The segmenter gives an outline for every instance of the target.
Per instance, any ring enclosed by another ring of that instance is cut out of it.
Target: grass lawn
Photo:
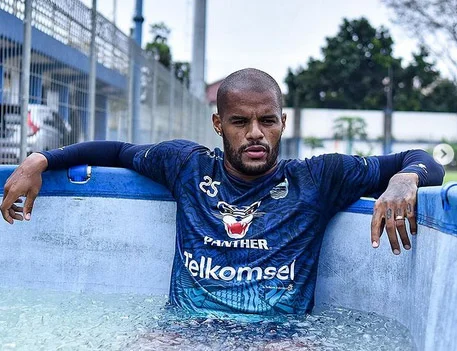
[[[443,184],[449,181],[457,181],[457,171],[451,171],[447,170],[445,174],[445,175],[444,179]]]

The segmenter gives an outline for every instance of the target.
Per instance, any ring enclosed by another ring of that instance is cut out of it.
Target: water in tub
[[[331,307],[326,307],[310,315],[269,318],[265,317],[241,317],[236,320],[216,318],[209,316],[191,316],[166,306],[166,297],[155,297],[140,295],[112,294],[93,294],[11,289],[0,289],[0,350],[129,350],[134,351],[157,350],[219,350],[223,351],[238,350],[252,351],[257,350],[312,350],[316,351],[333,350],[343,351],[372,350],[414,350],[412,339],[407,329],[395,321],[370,313]]]

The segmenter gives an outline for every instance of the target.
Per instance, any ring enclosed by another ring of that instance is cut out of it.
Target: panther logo
[[[240,208],[222,201],[219,201],[217,205],[220,214],[216,214],[216,217],[221,218],[224,224],[225,229],[229,237],[233,239],[240,239],[244,237],[250,226],[254,218],[265,214],[262,212],[257,212],[258,208],[260,207],[261,201],[257,201],[249,206],[244,206]]]

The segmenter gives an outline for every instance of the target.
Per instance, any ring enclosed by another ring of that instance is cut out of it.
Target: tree
[[[418,39],[434,56],[438,57],[446,63],[455,83],[457,80],[457,7],[455,1],[447,0],[383,0],[384,4],[393,11],[393,21],[407,30],[413,38]]]
[[[190,62],[172,62],[172,55],[171,50],[168,44],[168,39],[171,33],[171,30],[165,23],[161,22],[156,24],[151,25],[150,30],[153,37],[153,41],[146,44],[145,51],[150,52],[153,56],[158,55],[158,61],[167,68],[170,69],[172,64],[174,65],[175,73],[175,77],[184,84],[187,88],[189,87],[190,69]]]
[[[335,139],[342,139],[347,141],[347,147],[346,154],[352,154],[353,140],[358,139],[364,140],[367,138],[366,127],[366,123],[364,119],[360,117],[343,116],[336,119],[333,126],[334,134]]]
[[[307,137],[303,138],[303,143],[311,148],[311,152],[314,153],[314,150],[317,148],[322,148],[324,145],[322,139],[321,139],[317,137],[309,136],[311,137]]]
[[[378,29],[373,28],[365,18],[351,21],[344,19],[337,35],[326,39],[326,46],[322,47],[323,60],[309,58],[306,68],[300,67],[294,71],[290,67],[285,81],[288,87],[288,93],[286,97],[286,105],[292,107],[356,109],[372,109],[383,110],[387,108],[387,95],[383,84],[390,72],[391,84],[394,110],[423,111],[455,111],[455,95],[450,97],[444,93],[452,91],[452,82],[443,80],[431,59],[428,50],[424,47],[420,47],[418,52],[414,54],[412,62],[403,68],[402,59],[393,57],[392,53],[393,41],[387,29],[382,27]]]
[[[170,48],[168,44],[168,38],[171,32],[171,30],[167,27],[165,23],[161,22],[160,23],[154,24],[150,26],[150,32],[153,37],[153,41],[146,44],[145,51],[153,53],[154,55],[158,55],[158,61],[164,65],[165,67],[170,68],[172,57]]]
[[[339,31],[335,37],[326,38],[326,46],[322,48],[323,60],[310,58],[306,69],[301,67],[294,73],[290,68],[286,80],[289,90],[286,100],[287,105],[292,106],[298,102],[301,107],[306,107],[368,109],[378,109],[385,104],[385,99],[382,82],[387,74],[389,65],[393,67],[395,73],[400,66],[400,60],[392,58],[392,49],[393,41],[388,31],[384,28],[377,30],[371,26],[365,18],[351,21],[344,19]]]
[[[435,82],[436,84],[432,87],[433,93],[424,95],[423,102],[424,108],[422,109],[426,111],[447,112],[457,112],[457,86],[450,80],[446,79],[442,79]]]

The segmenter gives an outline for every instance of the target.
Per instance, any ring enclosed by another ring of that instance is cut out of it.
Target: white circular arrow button
[[[448,144],[443,143],[434,147],[433,154],[433,156],[436,162],[440,163],[442,165],[446,165],[452,162],[454,158],[454,151],[452,147]]]

